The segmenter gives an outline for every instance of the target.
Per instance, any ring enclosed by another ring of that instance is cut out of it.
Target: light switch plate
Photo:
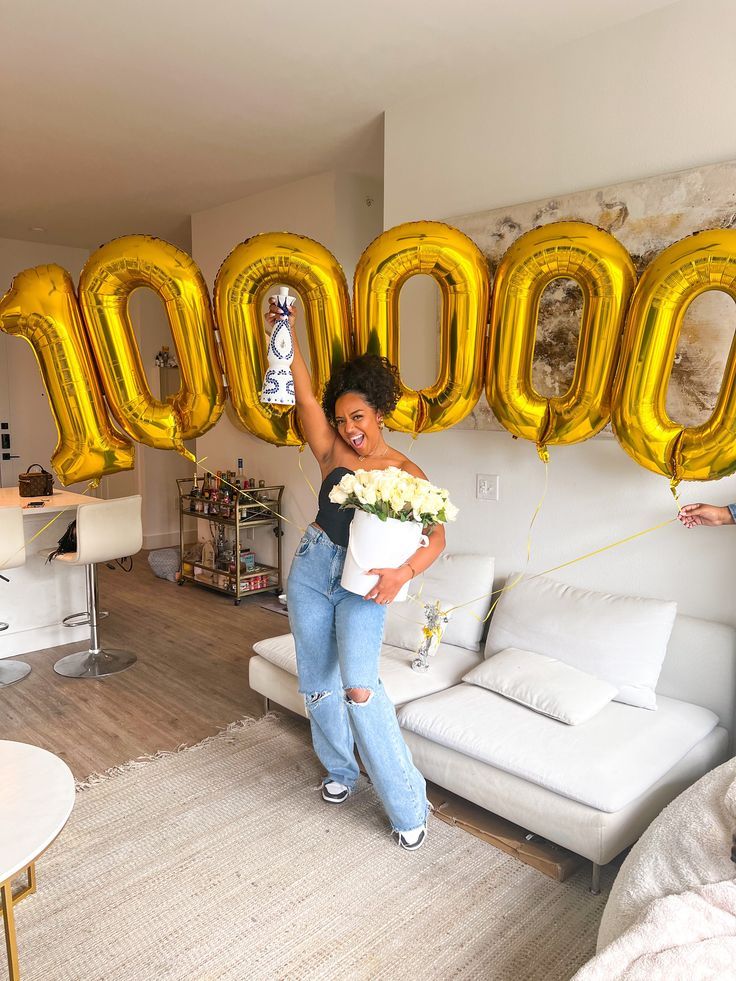
[[[493,474],[476,474],[476,498],[480,500],[497,502],[499,499],[499,483],[500,485],[499,475]]]

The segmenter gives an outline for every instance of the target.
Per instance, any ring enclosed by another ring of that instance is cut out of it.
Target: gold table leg
[[[14,905],[27,896],[36,892],[36,874],[34,861],[24,870],[27,875],[27,885],[14,896],[12,890],[12,882],[8,880],[0,884],[0,894],[2,898],[2,907],[0,911],[3,918],[9,973],[9,981],[20,981],[20,976],[14,914]]]

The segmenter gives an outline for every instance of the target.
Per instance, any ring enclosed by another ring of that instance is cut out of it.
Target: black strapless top
[[[347,547],[349,539],[349,529],[354,513],[354,508],[343,509],[329,500],[329,493],[346,474],[354,473],[350,469],[343,467],[337,467],[326,476],[320,488],[318,499],[319,509],[315,520],[321,529],[326,533],[333,543],[339,546]]]

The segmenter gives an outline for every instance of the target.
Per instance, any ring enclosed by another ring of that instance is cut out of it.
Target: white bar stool
[[[90,626],[90,645],[88,650],[65,656],[54,665],[54,671],[60,675],[73,678],[100,678],[120,672],[133,665],[138,658],[129,651],[100,648],[98,636],[98,595],[96,563],[133,555],[140,551],[142,544],[141,495],[80,505],[76,516],[77,552],[57,554],[52,561],[72,565],[84,565],[86,574],[87,602]]]
[[[26,557],[22,507],[12,507],[10,508],[0,508],[0,572],[7,569],[15,568],[24,565]],[[6,687],[24,679],[31,671],[31,666],[24,662],[2,659],[0,663],[0,689]],[[8,630],[10,624],[5,622],[0,622],[0,631]]]

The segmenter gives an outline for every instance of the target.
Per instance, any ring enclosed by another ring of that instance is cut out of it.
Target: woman
[[[333,374],[326,386],[321,406],[312,392],[310,375],[297,343],[293,314],[290,318],[294,348],[292,368],[297,411],[301,429],[320,467],[322,476],[318,515],[299,543],[288,580],[287,603],[296,646],[300,691],[305,697],[315,751],[327,772],[322,784],[322,798],[331,804],[346,801],[360,775],[354,753],[354,742],[402,847],[413,851],[424,844],[428,806],[425,781],[414,765],[399,728],[394,707],[386,695],[377,672],[387,605],[394,599],[402,585],[428,568],[444,550],[445,536],[441,524],[428,529],[429,546],[418,549],[401,567],[365,570],[379,579],[365,597],[346,591],[340,584],[353,509],[341,510],[329,500],[329,492],[347,472],[395,467],[426,479],[424,473],[405,456],[385,443],[382,418],[394,409],[400,393],[397,370],[384,358],[366,354],[341,365]],[[266,318],[271,327],[282,314],[272,305]]]

